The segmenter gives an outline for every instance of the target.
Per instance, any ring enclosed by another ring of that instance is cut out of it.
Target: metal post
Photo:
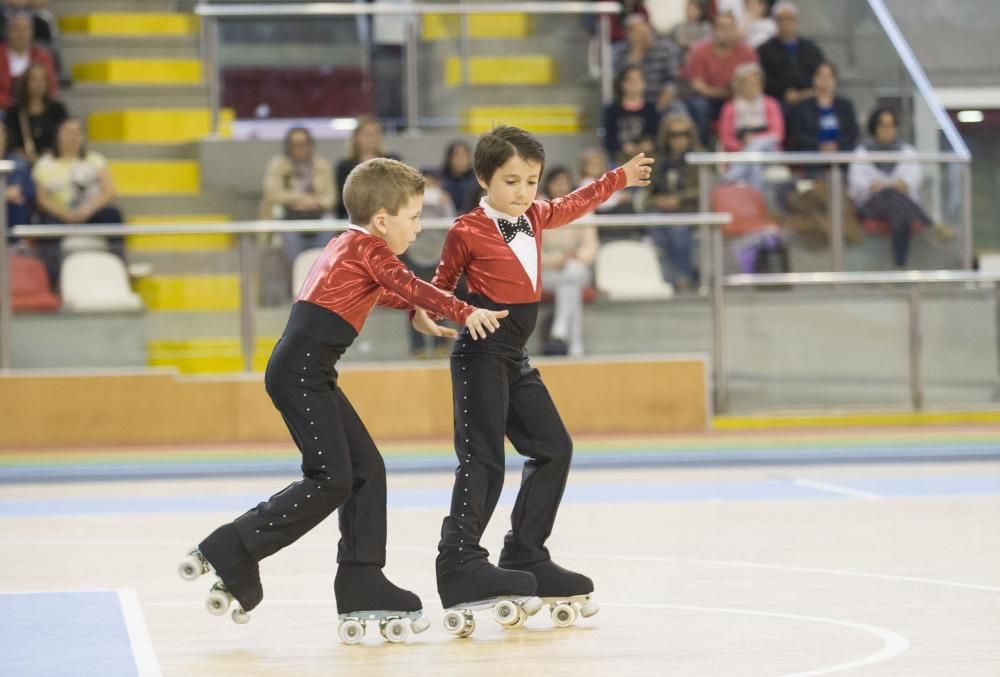
[[[971,162],[963,165],[961,169],[962,195],[962,228],[961,251],[961,265],[964,270],[971,270],[973,266],[974,239],[973,224],[973,200],[972,171]]]
[[[831,230],[830,239],[831,271],[840,273],[843,269],[843,251],[844,247],[843,224],[843,171],[840,165],[835,164],[830,167],[828,196],[829,200],[828,206]]]
[[[219,21],[216,17],[202,16],[201,29],[201,40],[204,69],[208,94],[208,103],[210,114],[210,129],[212,135],[218,135],[221,100],[221,85],[219,55]]]
[[[256,285],[255,277],[256,261],[255,233],[242,233],[239,237],[240,295],[240,322],[241,344],[244,372],[253,372],[253,361],[255,349]]]
[[[717,226],[712,229],[710,241],[713,262],[712,279],[712,292],[711,296],[713,325],[713,375],[715,386],[715,413],[720,413],[726,411],[728,404],[728,383],[726,371],[726,339],[724,287],[723,241],[721,226]]]
[[[11,347],[12,343],[12,298],[10,272],[10,262],[8,242],[7,208],[6,199],[6,173],[0,171],[0,370],[10,369],[12,365]]]
[[[922,335],[920,323],[920,283],[914,282],[910,287],[908,308],[909,328],[909,381],[912,410],[919,411],[923,409],[924,402],[922,364]]]
[[[405,69],[406,124],[408,132],[415,132],[418,126],[419,110],[418,57],[418,21],[416,15],[409,15],[406,22],[406,36],[404,49]]]
[[[706,295],[709,291],[707,281],[712,270],[712,255],[710,248],[711,227],[703,224],[699,226],[699,268],[701,275],[699,292]],[[709,212],[710,206],[710,174],[708,165],[699,165],[698,169],[699,181],[699,211],[703,213]]]
[[[608,14],[600,14],[598,19],[600,46],[601,90],[602,103],[606,105],[612,102],[614,98],[613,87],[613,69],[611,49],[611,37],[610,18]]]

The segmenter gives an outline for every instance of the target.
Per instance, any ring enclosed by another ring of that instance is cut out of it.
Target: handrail
[[[944,133],[954,151],[966,158],[972,157],[970,151],[950,118],[947,114],[926,75],[891,15],[883,0],[868,0],[869,5],[896,51],[900,59],[934,117],[939,127]]]
[[[724,163],[741,164],[784,164],[807,165],[845,165],[865,163],[910,162],[925,164],[953,163],[960,164],[970,164],[971,157],[957,153],[937,152],[927,152],[887,151],[859,153],[852,151],[828,152],[797,151],[777,152],[761,152],[690,152],[685,157],[690,164],[700,165]]]
[[[622,10],[621,2],[539,2],[535,1],[469,5],[457,3],[443,4],[421,3],[391,5],[320,2],[285,4],[271,4],[257,3],[216,5],[200,4],[195,7],[195,13],[201,16],[223,18],[273,16],[409,15],[416,14],[497,14],[520,13],[551,14],[616,14]]]

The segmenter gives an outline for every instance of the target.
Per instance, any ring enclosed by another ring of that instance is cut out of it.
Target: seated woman
[[[547,355],[568,355],[577,357],[584,355],[583,328],[583,293],[592,281],[591,268],[596,258],[599,243],[596,226],[580,226],[548,230],[542,242],[541,259],[545,289],[554,295],[554,315],[549,337],[542,351]],[[573,181],[568,168],[556,166],[549,170],[541,187],[545,200],[565,196],[573,190]]]
[[[31,174],[31,168],[27,160],[14,152],[7,152],[5,159],[14,163],[14,170],[7,175],[5,189],[7,212],[7,220],[8,228],[31,223],[35,197],[35,189]],[[0,148],[5,148],[7,144],[6,128],[0,125]]]
[[[440,176],[443,189],[448,193],[456,214],[464,214],[479,204],[476,196],[479,188],[473,168],[472,149],[465,140],[458,139],[450,142],[447,146]]]
[[[785,133],[784,121],[780,104],[773,98],[763,93],[763,71],[757,62],[740,65],[734,72],[732,82],[733,98],[725,103],[720,114],[719,136],[724,152],[734,152],[774,151],[780,149]],[[743,181],[760,189],[763,184],[763,165],[753,164],[734,164],[726,175],[728,181]]]
[[[693,122],[685,113],[672,113],[665,118],[661,126],[659,151],[654,165],[647,211],[662,213],[695,212],[699,210],[699,173],[697,167],[686,162],[688,153],[699,150],[697,132]],[[697,280],[694,252],[694,226],[650,227],[648,234],[660,252],[664,277],[679,291],[689,291]]]
[[[38,63],[32,63],[18,81],[16,87],[16,104],[7,110],[4,121],[7,133],[7,149],[18,153],[32,163],[54,147],[57,127],[67,118],[67,112],[63,104],[51,98],[48,69]]]
[[[615,82],[615,100],[605,108],[604,116],[605,146],[609,156],[617,163],[625,161],[640,152],[651,153],[659,119],[655,104],[646,99],[646,84],[642,69],[635,65],[628,65],[620,72]]]
[[[788,133],[785,146],[788,150],[833,152],[853,150],[857,146],[859,132],[855,110],[851,100],[837,95],[838,75],[837,69],[832,63],[822,62],[813,75],[813,88],[815,95],[801,101],[793,108],[788,121]]]
[[[53,151],[41,157],[34,167],[32,174],[36,187],[39,222],[45,224],[121,224],[124,217],[114,203],[116,193],[107,161],[101,154],[86,149],[83,127],[80,121],[74,118],[66,118],[58,128]],[[47,247],[43,256],[53,280],[57,277],[61,256],[58,241],[52,241],[55,247]],[[123,237],[108,238],[109,249],[124,259],[124,246]]]
[[[928,226],[934,223],[918,203],[922,176],[920,164],[903,160],[896,162],[858,162],[850,165],[848,172],[848,194],[856,206],[860,218],[878,220],[888,223],[891,238],[894,264],[897,269],[905,269],[908,258],[911,230],[914,225]],[[859,158],[875,152],[899,152],[905,155],[914,153],[916,149],[898,139],[898,116],[891,108],[877,108],[870,117],[867,126],[870,138],[856,149]],[[951,237],[950,229],[940,225],[935,231],[942,237]]]

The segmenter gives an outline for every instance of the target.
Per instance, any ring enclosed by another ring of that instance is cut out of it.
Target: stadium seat
[[[61,266],[60,281],[63,300],[66,309],[78,312],[100,312],[129,311],[142,309],[143,305],[140,296],[131,290],[125,264],[120,258],[108,252],[96,251],[79,251],[68,255]]]
[[[10,268],[12,300],[12,307],[14,311],[54,311],[60,308],[60,300],[50,289],[50,283],[44,263],[35,257],[26,255],[11,255],[10,260]]]
[[[722,232],[725,237],[737,237],[765,229],[773,223],[763,196],[760,191],[749,185],[741,183],[729,183],[716,186],[711,193],[711,207],[714,212],[731,213],[733,221],[724,226]]]
[[[312,266],[323,251],[322,247],[306,249],[295,257],[292,268],[292,294],[293,298],[297,295],[303,284]]]
[[[659,300],[668,299],[673,296],[673,287],[663,279],[661,268],[655,249],[652,245],[638,241],[622,240],[602,245],[598,251],[595,274],[597,288],[611,300]]]

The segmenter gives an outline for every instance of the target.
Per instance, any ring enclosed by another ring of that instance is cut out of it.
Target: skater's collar
[[[482,197],[480,201],[479,205],[488,217],[495,221],[502,219],[512,223],[516,223],[520,217],[508,215],[492,207],[488,202],[486,197]],[[527,218],[526,213],[521,215]]]
[[[371,235],[372,233],[367,229],[352,223],[348,225],[347,230],[353,230],[361,232],[365,234]]]

